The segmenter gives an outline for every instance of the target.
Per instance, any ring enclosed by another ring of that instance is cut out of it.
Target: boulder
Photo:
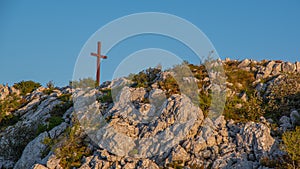
[[[272,74],[272,75],[276,75],[280,73],[281,71],[282,73],[282,63],[275,63],[273,67]]]
[[[275,140],[274,139],[270,134],[270,128],[269,128],[264,124],[251,122],[247,122],[244,127],[241,131],[240,134],[242,135],[243,139],[243,146],[247,149],[245,150],[250,150],[254,151],[254,153],[257,159],[258,159],[263,155],[268,154],[268,153],[273,145]]]
[[[13,167],[15,163],[14,161],[5,159],[0,155],[0,168],[2,169],[3,168],[4,169],[9,168],[13,168]]]
[[[294,125],[299,124],[300,124],[300,115],[297,110],[293,110],[290,115],[290,118],[292,125],[296,126]]]
[[[111,83],[106,87],[109,88],[114,89],[119,87],[123,87],[129,85],[133,83],[131,80],[127,79],[122,77],[123,78],[118,78],[111,81]]]
[[[148,159],[144,159],[140,161],[136,168],[139,169],[159,169],[159,166],[152,161]]]
[[[50,130],[49,133],[50,138],[53,139],[57,137],[64,131],[65,131],[66,127],[67,129],[67,124],[64,122],[59,125]]]
[[[48,137],[49,137],[47,132],[43,132],[45,133],[42,133],[28,144],[25,148],[23,152],[21,157],[15,165],[13,169],[30,168],[36,163],[37,163],[43,159],[41,159],[42,155],[42,152],[46,149],[47,145],[43,144],[44,139]]]
[[[266,65],[266,66],[263,71],[264,75],[263,78],[264,78],[268,77],[271,73],[273,69],[273,67],[275,63],[274,61],[269,61]]]
[[[168,156],[170,162],[177,161],[188,161],[190,158],[189,154],[180,146],[178,146],[172,150],[169,156],[169,158]]]
[[[283,72],[290,73],[295,72],[296,68],[296,65],[289,62],[284,62],[282,66],[282,68]]]
[[[31,169],[50,169],[41,164],[36,164],[32,166]]]
[[[6,98],[10,93],[9,88],[8,86],[4,86],[0,84],[0,100],[2,100]]]
[[[248,59],[245,59],[239,63],[238,68],[244,68],[248,66],[250,66],[248,65],[252,62]]]
[[[130,100],[133,101],[140,101],[144,100],[145,96],[147,92],[146,92],[145,88],[139,88],[133,89],[135,88],[130,88],[131,95]]]
[[[50,169],[64,169],[60,166],[59,162],[60,164],[60,160],[61,159],[57,158],[53,153],[48,159],[46,163],[46,166]]]
[[[291,119],[290,118],[286,116],[282,116],[279,121],[280,125],[280,129],[283,133],[284,132],[287,130],[292,128]]]
[[[296,70],[299,74],[300,72],[300,62],[296,62],[295,64],[296,66]]]

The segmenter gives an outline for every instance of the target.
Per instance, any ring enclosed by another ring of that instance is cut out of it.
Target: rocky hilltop
[[[0,85],[0,168],[29,169],[51,169],[74,168],[84,169],[117,168],[131,169],[154,168],[210,168],[214,169],[237,168],[249,169],[286,168],[295,168],[300,167],[300,114],[300,62],[293,63],[278,61],[257,61],[246,59],[242,61],[226,59],[227,60],[208,61],[202,65],[184,64],[187,69],[179,69],[183,65],[178,65],[171,69],[163,71],[158,68],[150,68],[137,74],[103,83],[100,87],[94,87],[90,79],[73,82],[68,87],[55,87],[50,82],[46,88],[35,82],[29,81],[23,81],[11,86]]]

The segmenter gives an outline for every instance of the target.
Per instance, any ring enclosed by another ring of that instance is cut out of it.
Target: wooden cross
[[[100,65],[101,59],[107,59],[107,56],[101,55],[101,42],[98,42],[98,46],[97,53],[91,53],[91,55],[97,57],[97,69],[96,78],[97,84],[95,85],[99,86],[100,82]]]

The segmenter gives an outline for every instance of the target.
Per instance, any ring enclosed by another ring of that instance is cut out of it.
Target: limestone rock
[[[9,90],[8,86],[6,86],[0,85],[0,100],[2,100],[6,98],[9,94]]]
[[[49,131],[49,135],[51,139],[53,139],[60,135],[67,127],[67,124],[64,122],[59,125],[55,127],[51,130]]]
[[[148,159],[147,159],[140,161],[137,167],[137,169],[159,169],[159,167],[152,161]]]
[[[190,159],[189,155],[188,154],[181,146],[177,146],[171,153],[169,156],[169,160],[172,162],[173,161],[186,161]]]
[[[111,81],[111,83],[106,87],[109,88],[114,89],[118,87],[126,86],[133,83],[132,82],[132,81],[125,78],[118,78]]]
[[[0,167],[1,169],[4,168],[13,168],[13,167],[15,163],[14,161],[5,159],[0,155]]]
[[[263,75],[264,78],[269,76],[271,73],[273,69],[273,67],[275,63],[274,61],[269,61],[266,65],[266,66],[263,72],[264,72],[264,77]]]
[[[60,163],[59,165],[60,159],[58,158],[53,154],[47,159],[46,166],[50,169],[63,169],[60,165]]]
[[[288,73],[295,72],[296,68],[296,65],[289,62],[284,62],[282,66],[283,73],[284,72]]]
[[[36,163],[42,160],[41,158],[42,154],[42,152],[46,149],[46,145],[43,144],[44,139],[48,137],[48,133],[47,132],[43,132],[45,133],[42,133],[36,138],[29,143],[24,150],[21,157],[16,164],[15,163],[14,169],[26,168],[30,168],[32,166]]]
[[[296,70],[299,74],[300,72],[300,62],[296,62],[295,64],[296,66]]]
[[[39,164],[34,164],[36,165],[33,165],[31,169],[50,169],[48,168],[43,165]]]
[[[248,66],[250,66],[248,65],[252,62],[248,59],[244,59],[238,66],[240,68],[244,68]]]
[[[243,143],[244,145],[243,146],[247,149],[253,150],[255,154],[256,157],[259,158],[263,155],[268,153],[273,145],[275,140],[274,139],[270,134],[270,129],[265,125],[260,123],[248,122],[244,127],[241,132],[244,141]]]
[[[282,116],[279,121],[280,125],[280,129],[283,133],[284,132],[287,130],[292,128],[291,119],[290,118],[286,116]]]
[[[280,74],[278,73],[282,72],[282,63],[275,63],[273,67],[272,74],[275,75]]]
[[[290,115],[290,118],[292,125],[296,126],[294,125],[299,124],[300,124],[300,115],[297,110],[293,110]]]

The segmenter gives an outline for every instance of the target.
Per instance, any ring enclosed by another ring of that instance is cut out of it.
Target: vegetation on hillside
[[[91,150],[87,145],[85,141],[86,136],[80,127],[79,122],[74,121],[74,125],[72,127],[68,127],[65,132],[64,135],[65,137],[60,140],[60,142],[57,147],[54,148],[54,151],[58,158],[60,158],[60,164],[63,168],[70,169],[74,168],[75,167],[80,167],[82,157],[91,155]]]
[[[0,100],[0,131],[4,128],[11,125],[15,124],[19,119],[19,117],[18,116],[14,116],[11,112],[15,111],[17,109],[23,104],[27,101],[21,98],[15,94],[12,94],[8,96],[3,100]]]
[[[41,84],[30,80],[31,81],[22,81],[14,84],[13,87],[19,90],[20,90],[20,94],[24,96],[25,95],[28,93],[29,93],[41,86]]]
[[[98,86],[96,81],[93,78],[89,77],[87,78],[80,79],[78,80],[70,81],[69,84],[71,87],[76,88],[93,88],[97,86]]]
[[[296,168],[300,168],[300,126],[297,126],[295,130],[293,131],[288,131],[284,133],[282,139],[284,144],[283,145],[283,150],[285,150],[288,154],[288,160],[291,160],[287,162],[286,161],[287,168],[296,169]]]
[[[300,73],[283,73],[278,76],[263,78],[259,81],[255,78],[256,71],[248,71],[238,67],[239,61],[229,61],[224,63],[224,69],[226,77],[227,92],[225,105],[223,113],[226,120],[232,119],[237,122],[259,121],[261,116],[272,119],[278,126],[280,117],[290,115],[291,110],[297,110],[300,112]],[[132,87],[136,88],[140,87],[145,88],[148,93],[154,88],[162,89],[165,93],[167,98],[174,94],[187,94],[199,106],[207,117],[210,111],[218,111],[222,106],[220,103],[224,100],[213,101],[213,90],[211,87],[212,81],[204,64],[199,66],[185,62],[166,71],[156,68],[150,68],[142,71],[137,74],[131,74],[128,78],[133,81]],[[73,105],[71,94],[62,94],[57,98],[62,102],[52,109],[49,116],[44,123],[37,123],[37,127],[33,128],[16,128],[17,137],[11,137],[21,140],[18,142],[13,142],[16,140],[10,140],[0,148],[0,154],[5,154],[15,161],[19,158],[28,142],[44,131],[49,131],[60,124],[64,121],[63,116],[68,109]],[[46,156],[51,149],[57,154],[57,157],[61,159],[60,163],[63,168],[71,168],[80,166],[82,157],[90,155],[91,151],[84,140],[86,138],[75,119],[73,125],[66,130],[62,137],[56,140],[46,139],[43,141],[49,148],[42,154]],[[19,120],[19,116],[14,116],[12,112],[18,109],[28,102],[24,99],[26,95],[41,86],[40,83],[29,81],[22,81],[12,86],[20,91],[20,95],[15,94],[11,94],[3,100],[0,100],[0,131],[11,125],[15,124]],[[282,141],[283,150],[287,153],[286,163],[280,162],[273,159],[261,159],[261,163],[265,166],[284,168],[300,168],[300,118],[295,127],[278,136]],[[97,86],[96,82],[91,78],[87,78],[70,82],[70,85],[75,88],[93,88]],[[102,103],[113,103],[112,89],[99,89],[103,94],[96,99]],[[50,81],[43,93],[50,94],[55,90],[54,83]],[[258,91],[255,88],[258,83],[270,84],[266,91]],[[179,162],[170,164],[171,167],[181,168],[184,164]],[[148,103],[150,98],[146,98],[142,103]],[[195,82],[195,86],[189,86],[191,82]],[[250,64],[251,68],[258,65]],[[212,70],[218,70],[220,67],[216,67]],[[256,64],[260,65],[265,64],[261,62]],[[279,76],[281,80],[275,81]],[[53,145],[59,145],[54,148]],[[104,119],[108,121],[112,119]]]

